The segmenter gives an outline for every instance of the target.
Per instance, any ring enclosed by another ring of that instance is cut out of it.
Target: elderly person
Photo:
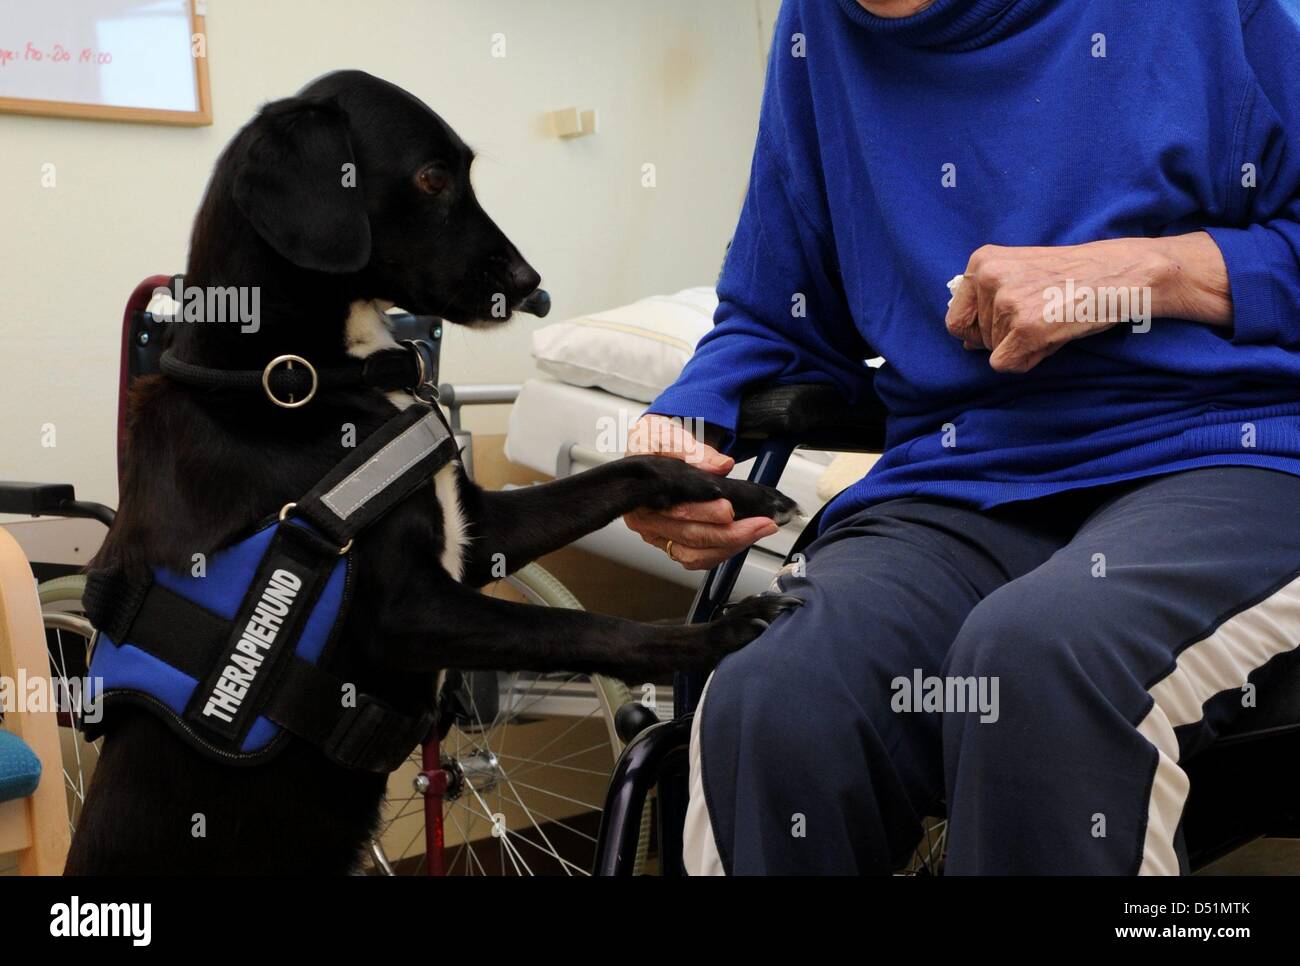
[[[782,576],[781,587],[806,601],[714,672],[695,721],[685,859],[690,873],[888,872],[912,851],[923,815],[942,801],[949,817],[948,873],[1176,873],[1187,869],[1179,827],[1189,784],[1179,762],[1208,744],[1300,642],[1300,68],[1300,3],[1275,0],[786,0],[776,29],[747,198],[721,278],[715,329],[634,430],[632,448],[690,456],[720,474],[732,468],[738,405],[747,389],[783,382],[827,382],[853,401],[868,390],[867,356],[884,356],[873,385],[889,412],[887,449],[869,474],[830,503],[804,566]],[[628,524],[687,568],[704,568],[775,530],[772,521],[735,521],[722,501],[630,515]],[[668,418],[693,417],[710,427],[716,448],[693,440]]]

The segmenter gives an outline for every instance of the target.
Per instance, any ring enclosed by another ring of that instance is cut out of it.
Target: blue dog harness
[[[104,702],[100,724],[86,727],[91,739],[111,725],[112,711],[118,704],[133,704],[157,714],[195,749],[225,763],[244,765],[267,761],[294,735],[313,744],[339,765],[376,772],[390,772],[431,732],[432,712],[403,713],[330,673],[330,657],[351,602],[353,538],[418,489],[429,485],[435,473],[457,456],[456,442],[438,407],[417,402],[374,432],[304,497],[258,525],[251,534],[213,554],[203,569],[189,575],[157,567],[143,579],[132,579],[117,571],[95,571],[87,578],[85,612],[97,630],[90,670],[89,700]]]

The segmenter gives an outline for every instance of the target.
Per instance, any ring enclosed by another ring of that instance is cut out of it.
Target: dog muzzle
[[[86,614],[97,630],[89,672],[89,700],[103,708],[97,724],[85,726],[91,740],[111,728],[117,705],[135,705],[156,714],[198,751],[227,764],[256,764],[271,759],[294,735],[318,747],[331,761],[349,768],[385,773],[395,769],[433,730],[431,710],[401,711],[331,672],[333,653],[351,601],[354,538],[421,487],[430,486],[433,475],[457,456],[455,439],[437,407],[416,403],[373,433],[306,495],[185,574],[157,567],[142,579],[106,569],[89,574],[85,596]]]

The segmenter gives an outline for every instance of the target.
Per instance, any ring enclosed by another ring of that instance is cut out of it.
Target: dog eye
[[[447,189],[450,183],[449,175],[437,165],[430,164],[421,168],[416,175],[416,183],[420,190],[430,195],[438,195]]]

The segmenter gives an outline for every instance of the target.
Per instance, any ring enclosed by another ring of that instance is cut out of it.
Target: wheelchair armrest
[[[58,484],[0,481],[0,512],[33,516],[44,515],[57,515],[62,504],[75,498],[74,486],[67,484]]]
[[[33,516],[54,516],[88,518],[98,520],[108,527],[113,522],[114,512],[111,508],[98,503],[76,500],[74,486],[66,484],[0,481],[0,513],[6,513]]]
[[[873,391],[858,405],[851,407],[836,388],[820,384],[791,384],[762,389],[746,395],[742,401],[736,434],[740,439],[753,441],[782,437],[808,448],[844,451],[877,452],[883,450],[885,431],[885,408]]]

